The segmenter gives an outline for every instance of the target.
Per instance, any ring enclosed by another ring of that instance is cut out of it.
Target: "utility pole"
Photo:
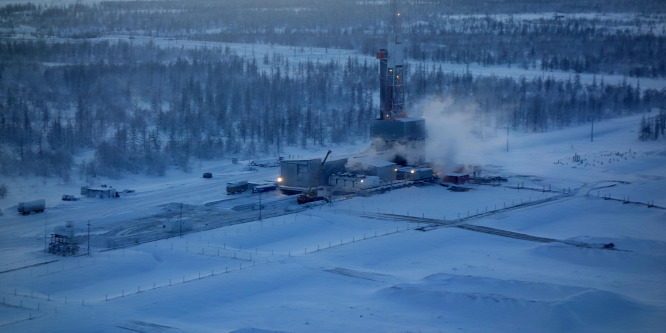
[[[509,131],[510,127],[508,124],[506,127],[507,132],[506,135],[506,151],[509,152]]]
[[[259,192],[259,221],[262,221],[262,194],[263,193]]]
[[[87,225],[87,240],[88,238],[87,245],[87,255],[90,256],[91,256],[90,249],[90,220],[88,220]]]
[[[179,223],[179,235],[182,239],[182,217],[183,203],[181,202],[180,206]]]
[[[44,214],[44,252],[45,254],[48,253],[48,249],[47,242],[48,244],[47,226],[47,215],[48,211],[47,210]]]

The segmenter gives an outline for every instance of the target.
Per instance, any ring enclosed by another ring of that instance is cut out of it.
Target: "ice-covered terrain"
[[[85,199],[73,202],[60,201],[61,194],[78,194],[79,183],[62,184],[52,179],[3,179],[10,189],[9,197],[0,200],[0,294],[0,329],[9,332],[107,332],[124,331],[157,332],[411,332],[422,331],[659,332],[666,326],[666,195],[666,149],[662,142],[639,142],[635,137],[640,117],[630,117],[597,124],[594,142],[590,142],[588,126],[540,134],[511,134],[508,153],[500,130],[496,139],[467,143],[458,159],[485,165],[485,175],[501,175],[509,179],[500,186],[475,186],[468,192],[451,192],[439,185],[414,186],[302,209],[293,198],[273,193],[261,195],[263,219],[259,220],[259,195],[225,196],[224,183],[234,179],[263,180],[276,178],[277,167],[250,171],[226,161],[198,164],[192,173],[169,172],[166,178],[136,177],[102,181],[117,188],[136,190],[117,199]],[[59,257],[44,254],[44,234],[70,220],[83,236],[90,220],[93,237],[91,256]],[[47,213],[17,216],[16,202],[36,198],[46,198]],[[142,232],[160,233],[165,239],[143,243]],[[340,155],[354,149],[332,147]],[[213,179],[200,178],[205,171],[213,172]],[[188,227],[180,238],[181,222]],[[615,245],[613,249],[602,249],[608,242]],[[101,240],[116,237],[116,243]],[[582,159],[573,163],[574,153]]]

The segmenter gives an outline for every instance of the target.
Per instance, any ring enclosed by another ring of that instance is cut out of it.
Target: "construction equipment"
[[[63,256],[77,255],[80,247],[73,242],[72,237],[63,235],[55,234],[51,234],[51,241],[49,245],[48,252],[52,254]]]
[[[318,197],[316,185],[324,165],[328,157],[332,151],[329,149],[326,155],[312,180],[310,187],[305,191],[297,196],[297,200],[298,204],[303,204],[316,201],[323,200],[327,199],[323,197],[319,196]]]

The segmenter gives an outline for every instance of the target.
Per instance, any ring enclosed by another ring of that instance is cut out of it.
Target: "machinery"
[[[51,234],[51,240],[49,245],[48,252],[52,254],[64,256],[76,255],[79,250],[79,246],[72,242],[72,238],[68,236],[56,234]]]
[[[425,162],[425,140],[427,135],[425,119],[418,117],[408,117],[405,107],[405,77],[407,73],[405,63],[401,30],[401,25],[402,16],[399,10],[398,0],[390,0],[390,16],[387,46],[377,52],[376,57],[379,62],[379,115],[371,124],[370,133],[373,140],[373,150],[377,153],[376,157],[401,165],[419,165]]]
[[[297,196],[297,200],[298,204],[303,204],[316,201],[322,200],[326,200],[323,196],[318,196],[316,186],[320,175],[324,165],[328,157],[332,151],[329,149],[326,155],[312,180],[310,187],[305,191]]]

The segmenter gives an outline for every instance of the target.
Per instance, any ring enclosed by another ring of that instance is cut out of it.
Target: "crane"
[[[332,151],[329,149],[326,155],[319,167],[315,175],[312,180],[310,187],[305,191],[297,196],[297,200],[298,204],[302,204],[326,199],[324,197],[318,196],[316,186],[318,180],[324,165],[328,157]]]

